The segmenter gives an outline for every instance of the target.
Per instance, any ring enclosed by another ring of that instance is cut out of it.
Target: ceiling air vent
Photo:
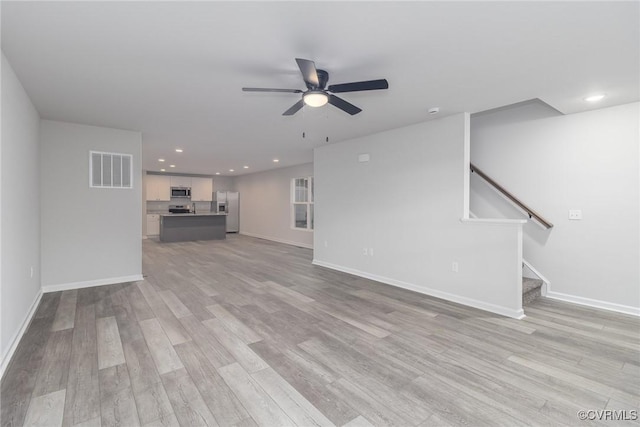
[[[97,188],[122,188],[129,189],[133,188],[132,181],[132,154],[108,153],[104,152],[90,151],[90,187]]]

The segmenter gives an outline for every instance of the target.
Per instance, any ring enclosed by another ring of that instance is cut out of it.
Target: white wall
[[[38,169],[39,165],[38,149],[39,139],[39,115],[4,55],[2,53],[1,86],[2,102],[1,121],[1,171],[0,176],[1,206],[0,237],[1,241],[0,324],[0,351],[3,371],[23,326],[40,294],[40,214]],[[30,272],[33,266],[33,278]]]
[[[514,317],[522,316],[521,291],[521,224],[508,222],[487,223],[461,220],[467,215],[465,197],[468,190],[469,117],[466,113],[322,147],[315,150],[314,163],[316,186],[316,225],[314,251],[314,263]],[[358,163],[358,154],[370,154],[370,162]],[[452,262],[458,262],[459,272],[452,272]]]
[[[43,120],[41,124],[41,166],[42,286],[45,291],[74,287],[113,283],[141,279],[142,193],[141,152],[141,134],[137,132]],[[89,150],[133,154],[133,189],[106,189],[89,187]]]
[[[278,169],[235,177],[233,181],[234,189],[239,192],[240,204],[240,233],[252,236],[304,247],[313,247],[313,232],[291,229],[291,201],[290,189],[292,179],[302,177],[313,176],[313,164],[304,164],[291,167]],[[218,179],[214,178],[214,185]]]
[[[639,103],[562,116],[540,103],[531,103],[506,110],[473,116],[471,131],[472,162],[490,176],[554,224],[549,232],[532,222],[525,226],[524,257],[551,282],[551,296],[575,302],[632,313],[640,314],[640,218]],[[472,179],[471,210],[480,217],[523,218],[512,206],[501,199],[486,185],[478,179]],[[568,209],[582,209],[582,221],[568,221]]]
[[[217,176],[213,178],[213,192],[220,191],[235,191],[235,186],[234,177]]]

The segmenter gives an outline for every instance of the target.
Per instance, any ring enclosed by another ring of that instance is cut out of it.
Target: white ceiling
[[[639,100],[640,50],[640,7],[638,2],[365,2],[18,2],[2,1],[2,49],[43,118],[141,131],[143,135],[143,168],[158,171],[160,156],[176,166],[171,172],[235,175],[312,161],[312,147],[339,141],[432,119],[427,110],[438,105],[442,116],[465,111],[478,112],[534,98],[545,101],[565,114]],[[281,114],[299,99],[299,94],[241,92],[241,86],[305,89],[294,57],[308,58],[330,73],[330,84],[384,78],[389,80],[390,90],[340,94],[364,111],[353,117],[329,105],[315,109],[306,107],[291,118]],[[608,94],[599,104],[587,104],[582,98],[597,91]],[[176,146],[185,150],[177,155]]]

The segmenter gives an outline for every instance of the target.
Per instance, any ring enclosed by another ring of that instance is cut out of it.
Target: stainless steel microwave
[[[183,187],[171,187],[171,198],[190,198],[191,196],[191,188]]]

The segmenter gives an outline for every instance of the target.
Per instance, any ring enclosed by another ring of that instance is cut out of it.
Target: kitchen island
[[[204,213],[164,214],[160,215],[160,228],[159,237],[161,242],[174,242],[204,240],[217,240],[226,239],[226,214],[210,213]]]

